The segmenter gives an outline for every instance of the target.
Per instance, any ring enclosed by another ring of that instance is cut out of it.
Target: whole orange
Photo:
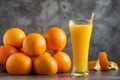
[[[17,52],[18,52],[17,49],[11,46],[6,45],[2,45],[1,47],[0,45],[0,71],[6,71],[6,62],[9,56],[14,53]]]
[[[3,43],[6,45],[10,45],[20,49],[22,46],[23,39],[24,39],[26,35],[25,35],[24,31],[19,28],[11,28],[7,30],[4,34],[3,39]]]
[[[67,53],[59,51],[60,52],[54,52],[56,53],[52,54],[52,57],[56,60],[58,67],[58,72],[68,72],[71,67],[71,59]]]
[[[54,52],[62,50],[65,46],[67,41],[67,38],[65,32],[60,28],[56,26],[54,26],[49,28],[44,32],[44,36],[46,40],[47,45],[47,49],[49,49],[49,50]]]
[[[31,33],[27,35],[23,42],[23,46],[22,49],[26,55],[27,54],[28,56],[35,57],[41,55],[45,52],[46,48],[46,42],[44,38],[41,34],[37,33]]]
[[[8,59],[6,63],[6,68],[8,73],[11,74],[29,74],[31,70],[32,66],[32,62],[30,58],[24,54],[22,53],[15,53],[11,55]]]
[[[38,57],[34,59],[33,66],[34,72],[37,74],[56,74],[58,69],[58,68],[57,64],[54,58],[48,55],[41,55],[43,56],[38,56]]]
[[[51,56],[51,54],[47,52],[43,52],[45,53],[41,56]],[[37,57],[31,57],[32,63],[33,63],[36,58]],[[32,67],[31,73],[34,73],[34,71]],[[32,66],[33,66],[33,65],[32,64]]]

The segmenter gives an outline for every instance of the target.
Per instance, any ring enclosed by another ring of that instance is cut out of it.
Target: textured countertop
[[[0,73],[0,80],[120,80],[120,70],[116,71],[114,70],[110,70],[112,71],[105,71],[101,72],[93,71],[88,72],[90,73],[90,76],[88,78],[78,77],[74,77],[74,78],[70,76],[70,73],[59,73],[55,75],[31,75],[33,74],[29,75],[10,75],[7,73]]]

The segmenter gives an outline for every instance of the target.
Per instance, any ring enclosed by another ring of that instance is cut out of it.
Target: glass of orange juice
[[[89,75],[88,70],[88,59],[89,47],[90,41],[92,30],[92,25],[91,20],[87,19],[82,19],[84,20],[70,20],[69,23],[69,27],[70,35],[72,46],[72,56],[73,66],[71,75],[74,76],[87,76]]]

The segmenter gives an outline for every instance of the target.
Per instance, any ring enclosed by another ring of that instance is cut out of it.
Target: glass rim
[[[68,21],[92,21],[89,19],[71,19]]]
[[[91,24],[91,20],[89,19],[72,19],[70,20],[69,21],[69,25],[80,24]]]

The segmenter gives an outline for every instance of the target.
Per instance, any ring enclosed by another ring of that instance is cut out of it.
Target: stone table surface
[[[0,73],[0,80],[120,80],[120,70],[116,71],[114,70],[110,70],[112,71],[104,71],[100,72],[94,71],[89,71],[90,75],[88,78],[80,77],[72,77],[70,76],[70,72],[68,73],[59,73],[55,75],[32,75],[34,74],[28,75],[10,75],[7,73]]]

